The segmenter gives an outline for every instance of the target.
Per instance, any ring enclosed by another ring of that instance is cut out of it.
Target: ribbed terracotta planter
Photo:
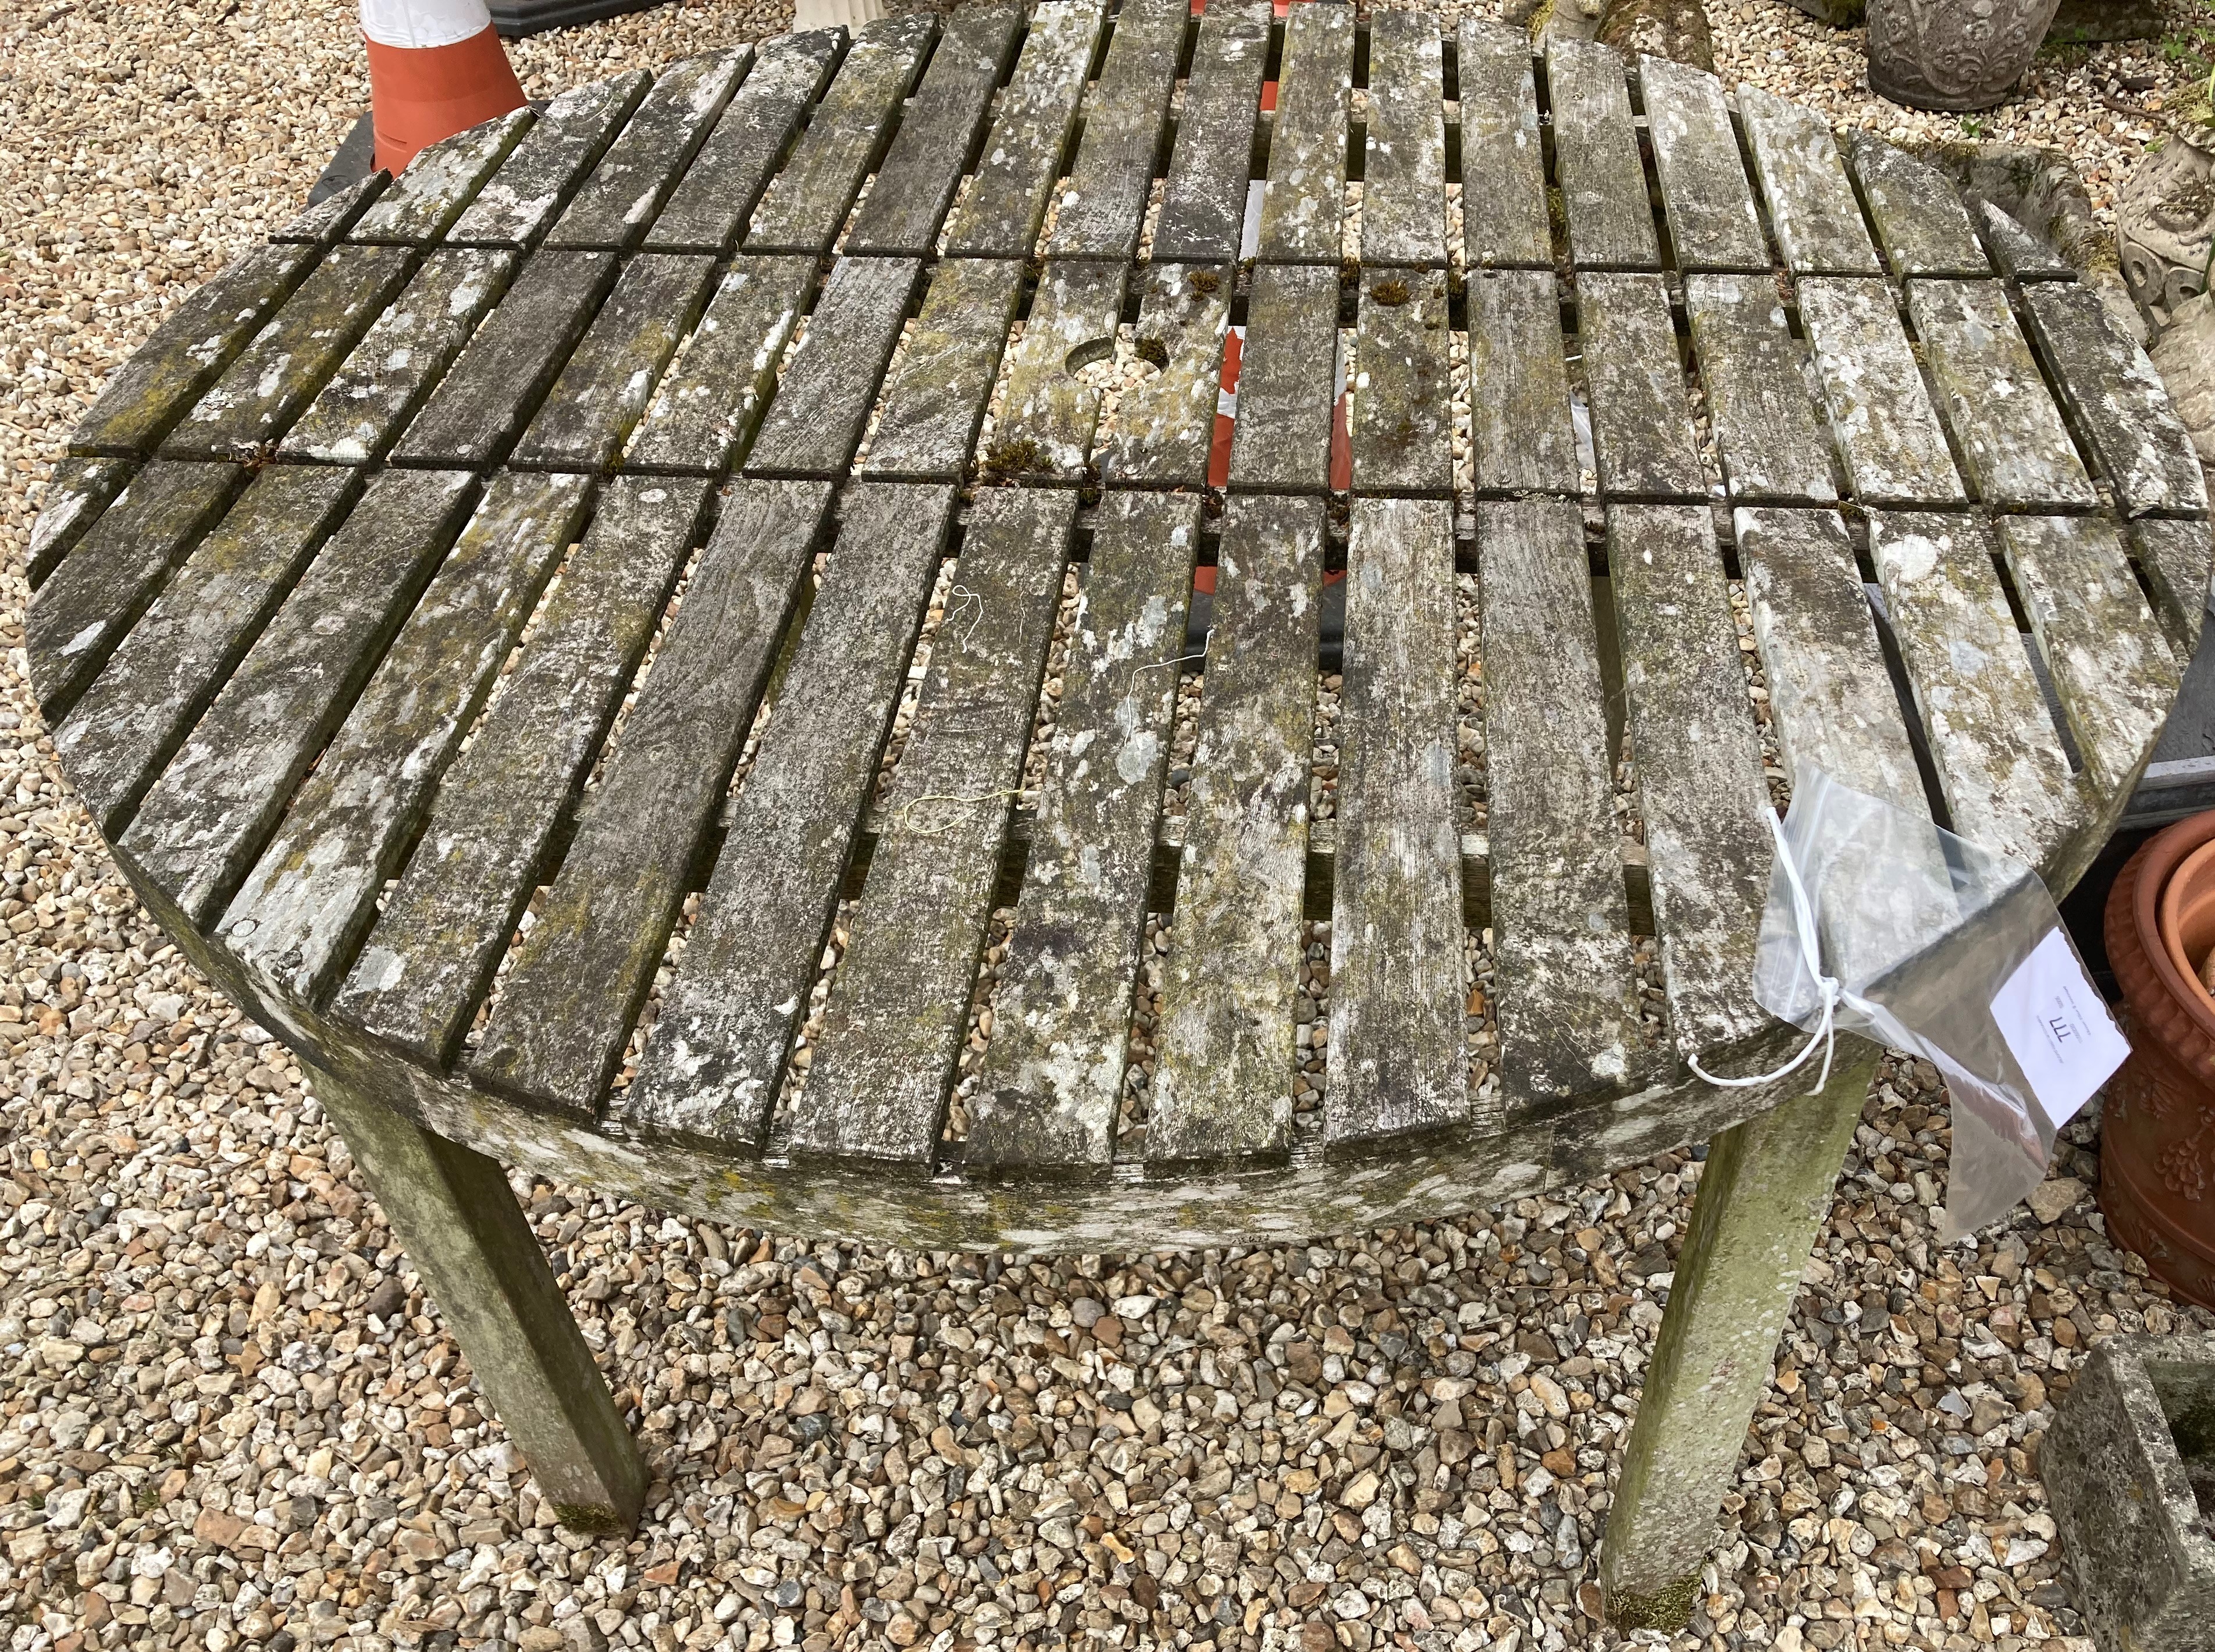
[[[2202,857],[2169,906],[2179,940],[2175,952],[2162,932],[2163,896],[2195,852],[2215,843],[2215,812],[2181,821],[2147,843],[2124,867],[2109,895],[2104,922],[2106,945],[2123,1002],[2123,1017],[2133,1053],[2108,1084],[2101,1124],[2100,1204],[2113,1237],[2144,1256],[2151,1269],[2181,1296],[2215,1308],[2215,1003],[2190,972],[2215,939],[2215,855]]]

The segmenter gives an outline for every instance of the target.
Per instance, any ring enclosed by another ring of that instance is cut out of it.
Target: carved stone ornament
[[[2215,254],[2215,131],[2202,126],[2187,134],[2174,136],[2143,159],[2117,199],[2116,220],[2121,270],[2134,298],[2165,325],[2187,300],[2207,289],[2211,254]]]
[[[1973,112],[2003,101],[2027,70],[2055,14],[2059,0],[1870,0],[1867,9],[1868,77],[1871,90],[1894,101],[1927,109]]]

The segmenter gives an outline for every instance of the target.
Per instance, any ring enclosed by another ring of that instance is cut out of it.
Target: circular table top
[[[34,539],[30,666],[65,766],[138,891],[196,963],[316,1065],[457,1141],[670,1209],[898,1242],[1046,1249],[1186,1245],[1377,1225],[1583,1180],[1744,1119],[1781,1092],[1709,1089],[1686,1063],[1759,1072],[1789,1043],[1749,991],[1774,808],[1805,762],[2072,881],[2105,837],[2157,740],[2200,620],[2210,556],[2201,473],[2145,358],[2065,265],[1930,167],[1749,87],[1493,25],[1332,5],[1043,0],[781,38],[592,85],[474,130],[316,207],[186,301],[77,427]]]

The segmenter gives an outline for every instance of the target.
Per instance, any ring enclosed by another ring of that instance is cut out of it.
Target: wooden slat
[[[1076,129],[1079,104],[1105,18],[1099,0],[1043,0],[1034,9],[1030,28],[1012,79],[1004,91],[967,195],[948,227],[945,251],[947,256],[1028,257],[1031,255],[1055,178]]]
[[[1721,85],[1714,76],[1660,57],[1643,56],[1637,61],[1641,93],[1678,270],[1768,271],[1772,266]]]
[[[811,106],[832,77],[846,43],[844,29],[826,28],[776,37],[762,44],[753,66],[677,185],[641,243],[647,250],[729,253],[771,178],[788,152]]]
[[[519,261],[516,253],[487,249],[440,248],[430,252],[408,286],[371,326],[279,445],[282,458],[358,464],[380,458],[459,353],[476,327],[506,288]]]
[[[1580,508],[1573,501],[1479,503],[1476,513],[1483,629],[1492,912],[1503,1083],[1509,1096],[1542,1102],[1617,1088],[1631,1078],[1636,991],[1612,788],[1588,563]]]
[[[1830,501],[1838,498],[1831,438],[1807,387],[1806,347],[1793,337],[1772,277],[1717,274],[1686,277],[1684,288],[1693,343],[1727,485],[1734,501]]]
[[[1138,351],[1160,371],[1122,391],[1117,430],[1102,445],[1097,459],[1103,481],[1198,488],[1206,484],[1230,308],[1233,272],[1228,266],[1187,266],[1157,261],[1146,267],[1136,335]]]
[[[268,237],[271,242],[304,243],[324,249],[340,240],[391,181],[391,175],[380,169],[341,187],[321,200],[306,206]]]
[[[1152,258],[1162,262],[1228,263],[1240,255],[1260,94],[1268,52],[1273,10],[1266,0],[1218,0],[1203,13],[1152,247]]]
[[[1352,483],[1356,493],[1449,494],[1452,488],[1451,329],[1445,271],[1370,268],[1364,273],[1359,311],[1359,328],[1349,423]]]
[[[1881,270],[1875,250],[1827,122],[1816,112],[1743,83],[1738,91],[1739,109],[1780,250],[1793,272],[1801,274],[1874,275]]]
[[[1447,261],[1445,235],[1445,138],[1443,106],[1443,52],[1438,18],[1429,13],[1396,9],[1378,10],[1371,19],[1361,249],[1364,266],[1443,267]]]
[[[936,266],[924,303],[908,335],[906,351],[885,383],[884,408],[859,472],[884,477],[953,481],[966,475],[1022,290],[1023,267],[1015,260],[944,260]]]
[[[1218,1161],[1283,1152],[1290,1138],[1298,975],[1309,821],[1308,803],[1325,507],[1320,499],[1234,498],[1224,513],[1206,685],[1175,919],[1164,973],[1146,1156],[1152,1162]]]
[[[1982,242],[1991,259],[2003,275],[2023,283],[2077,280],[2077,271],[2046,238],[2028,230],[1991,201],[1972,197],[1973,214]]]
[[[1482,493],[1579,492],[1580,470],[1572,415],[1555,275],[1549,270],[1509,270],[1471,278],[1468,285],[1470,396],[1476,486]]]
[[[1869,543],[1896,638],[1909,674],[1954,832],[1983,846],[2041,865],[2077,822],[2077,792],[2067,762],[1995,568],[1990,537],[1980,521],[1966,516],[1874,511],[1869,513]]]
[[[2093,517],[2010,516],[1997,524],[2006,562],[2091,783],[2103,797],[2112,797],[2131,788],[2157,741],[2180,685],[2181,670],[2132,573],[2120,535],[2112,521]]]
[[[1917,280],[1907,285],[1910,311],[1958,451],[1983,503],[2001,510],[2041,507],[2091,507],[2099,500],[1998,281]]]
[[[1190,15],[1189,0],[1123,0],[1098,79],[1087,103],[1083,138],[1071,171],[1061,185],[1055,225],[1040,253],[1046,258],[1085,257],[1126,260],[1135,255]]]
[[[183,299],[155,332],[110,378],[93,408],[71,431],[67,451],[80,456],[138,457],[150,453],[175,422],[221,375],[317,261],[317,249],[309,245],[270,243],[255,248]]]
[[[1928,809],[1913,752],[1890,680],[1845,523],[1836,511],[1742,507],[1734,513],[1735,538],[1746,583],[1752,628],[1767,680],[1772,719],[1784,765],[1796,779],[1809,767],[1822,770],[1851,788],[1920,814]]]
[[[1077,480],[1089,466],[1101,398],[1101,389],[1078,377],[1078,368],[1112,354],[1123,303],[1125,265],[1089,260],[1071,260],[1048,265],[1040,280],[1022,336],[1008,347],[1007,380],[986,464],[996,470],[1044,478]]]
[[[507,474],[494,479],[476,512],[291,804],[285,819],[215,928],[218,936],[264,989],[291,1003],[316,1003],[334,982],[377,916],[376,900],[427,808],[431,795],[482,704],[532,607],[582,522],[592,483],[584,476]]]
[[[617,283],[509,458],[515,467],[603,471],[612,465],[647,407],[665,366],[700,314],[713,276],[713,260],[700,255],[639,254],[629,259]]]
[[[28,606],[23,627],[34,695],[50,722],[64,715],[154,599],[174,570],[222,515],[244,478],[237,465],[157,461],[139,472],[40,587]]]
[[[1693,437],[1684,372],[1666,288],[1658,274],[1579,273],[1579,336],[1590,402],[1600,489],[1611,498],[1703,498],[1708,488]]]
[[[534,123],[534,112],[527,106],[468,128],[421,150],[357,221],[347,239],[353,243],[420,247],[439,242],[458,219]]]
[[[1801,281],[1797,287],[1801,315],[1823,384],[1830,425],[1857,498],[1869,505],[1950,504],[1966,498],[1943,433],[1899,318],[1891,291],[1881,279],[1821,279]]]
[[[133,474],[134,466],[127,460],[64,457],[54,464],[42,495],[40,513],[34,523],[26,550],[26,576],[33,589],[39,587],[101,514]]]
[[[1318,491],[1327,488],[1335,391],[1339,293],[1337,267],[1261,266],[1253,271],[1230,471],[1234,489]]]
[[[778,363],[804,309],[816,273],[815,261],[803,256],[746,257],[738,259],[722,278],[698,326],[642,417],[623,460],[625,469],[720,474],[747,451],[776,385]]]
[[[1773,851],[1767,784],[1712,515],[1704,506],[1629,507],[1609,511],[1609,560],[1630,733],[1651,869],[1652,901],[1664,960],[1664,985],[1671,1037],[1679,1053],[1697,1056],[1758,1035],[1770,1020],[1752,994],[1757,938],[1769,892]]]
[[[2120,329],[2094,288],[2073,282],[2026,285],[2022,294],[2032,335],[2071,416],[2127,514],[2204,513],[2209,502],[2206,478],[2189,438],[2144,350]]]
[[[1292,8],[1285,19],[1278,100],[1269,144],[1269,169],[1258,230],[1257,257],[1261,263],[1339,264],[1341,259],[1350,89],[1356,40],[1354,10],[1329,4]]]
[[[858,1158],[927,1169],[935,1154],[948,1087],[955,1065],[1062,584],[1077,501],[1070,490],[991,489],[978,499],[955,574],[979,603],[975,620],[940,629],[907,745],[893,776],[887,818],[838,973],[833,977],[812,1072],[792,1106],[788,1144],[793,1155]]]
[[[1555,36],[1548,45],[1547,63],[1555,158],[1572,253],[1580,271],[1611,268],[1654,269],[1660,267],[1659,245],[1626,83],[1624,59],[1612,47]]]
[[[1065,685],[1007,955],[999,967],[993,1035],[981,1067],[964,1155],[966,1164],[1030,1168],[1106,1164],[1112,1157],[1154,848],[1200,516],[1196,495],[1114,494],[1102,501],[1064,675]]]
[[[1332,955],[1326,1139],[1341,1147],[1455,1123],[1469,1114],[1461,861],[1454,801],[1458,635],[1451,501],[1358,500],[1353,507],[1347,565]]]
[[[469,514],[476,482],[465,472],[387,471],[371,480],[352,514],[331,537],[148,793],[115,851],[167,926],[201,928],[215,918],[255,861],[298,783],[342,718]]]
[[[840,532],[724,838],[733,851],[720,856],[625,1102],[624,1123],[642,1133],[707,1143],[726,1151],[758,1151],[793,1038],[802,1023],[856,837],[953,517],[954,488],[865,482],[848,485],[840,500]]]
[[[545,874],[553,846],[694,544],[709,487],[703,480],[618,477],[607,485],[581,546],[569,562],[512,676],[439,789],[426,827],[332,1008],[335,1016],[436,1068],[450,1064],[530,897]]]
[[[1896,276],[1990,276],[1991,267],[1978,242],[1959,187],[1939,169],[1868,133],[1856,131],[1846,137],[1845,150],[1892,273]]]
[[[325,467],[264,467],[224,519],[212,529],[131,632],[56,731],[55,742],[67,774],[104,834],[113,837],[218,691],[353,498],[359,478],[346,471]]]
[[[750,220],[744,245],[749,252],[827,254],[847,218],[862,181],[885,152],[900,104],[913,85],[938,27],[935,14],[919,12],[879,18],[861,28],[831,83],[813,111],[782,170],[771,181]]]
[[[856,451],[884,372],[899,337],[919,267],[915,260],[844,258],[832,269],[809,320],[807,335],[792,355],[748,460],[748,473],[834,477],[843,473]]]
[[[638,246],[751,63],[753,47],[741,46],[684,58],[665,70],[556,221],[544,244],[551,248],[577,250],[627,249]]]
[[[2208,523],[2203,520],[2144,519],[2131,524],[2132,542],[2154,599],[2155,610],[2176,659],[2188,660],[2198,643],[2207,611],[2211,591],[2211,561],[2215,561]]]
[[[541,253],[528,261],[498,307],[482,324],[390,454],[398,464],[489,466],[504,456],[563,366],[617,276],[617,257],[610,252]]]
[[[1457,58],[1462,144],[1463,206],[1468,268],[1514,267],[1551,268],[1553,255],[1543,148],[1536,92],[1535,64],[1525,31],[1485,18],[1463,17],[1459,27]]]
[[[644,96],[653,78],[647,71],[637,70],[564,91],[553,99],[445,235],[448,244],[526,249],[535,245]]]
[[[815,547],[831,493],[825,483],[748,481],[733,488],[608,758],[598,785],[579,808],[575,836],[534,925],[522,940],[469,1071],[476,1081],[543,1109],[577,1118],[593,1117],[617,1067],[665,949],[697,853],[721,801]]]
[[[934,254],[946,213],[983,137],[991,100],[1017,47],[1024,19],[1022,5],[1004,0],[998,3],[967,5],[949,14],[923,80],[900,114],[899,126],[844,245],[847,253],[923,257]]]

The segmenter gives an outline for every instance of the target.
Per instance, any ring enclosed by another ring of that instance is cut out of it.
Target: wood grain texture
[[[1928,276],[1989,277],[1992,267],[1979,243],[1959,187],[1936,168],[1866,132],[1856,131],[1846,137],[1844,146],[1892,273],[1898,278]]]
[[[1827,121],[1814,111],[1743,83],[1738,89],[1739,107],[1780,252],[1791,270],[1799,274],[1875,275],[1881,269],[1875,250]]]
[[[1580,507],[1572,501],[1481,502],[1476,512],[1487,695],[1485,712],[1495,965],[1503,1084],[1509,1096],[1537,1103],[1622,1087],[1633,1075],[1636,982],[1631,966],[1628,906],[1620,859],[1589,571]]]
[[[1470,396],[1475,484],[1482,493],[1579,492],[1580,476],[1555,275],[1547,270],[1506,270],[1472,279],[1468,285]]]
[[[2206,478],[2188,437],[2145,353],[2114,320],[2095,289],[2071,282],[2046,282],[2023,287],[2026,316],[2034,341],[2095,460],[2128,515],[2152,513],[2205,513],[2208,499]]]
[[[1278,100],[1270,137],[1267,179],[1259,227],[1256,256],[1260,263],[1339,264],[1342,255],[1349,98],[1356,42],[1356,21],[1353,11],[1328,5],[1295,8],[1285,18]]]
[[[2198,644],[2207,611],[2211,591],[2211,561],[2215,561],[2215,545],[2211,545],[2209,525],[2206,521],[2145,519],[2129,525],[2132,547],[2153,596],[2155,610],[2176,659],[2187,661]]]
[[[1810,362],[1805,343],[1794,338],[1773,279],[1769,276],[1718,274],[1686,277],[1684,296],[1696,356],[1727,486],[1733,501],[1830,502],[1838,497],[1832,442],[1809,389]]]
[[[1326,1116],[1326,1140],[1341,1148],[1458,1122],[1470,1113],[1460,844],[1455,820],[1457,615],[1451,501],[1358,500],[1353,507],[1347,582]]]
[[[304,208],[268,237],[272,243],[305,243],[322,250],[338,242],[391,182],[391,174],[379,169]]]
[[[1077,501],[1070,490],[989,489],[977,500],[955,573],[979,600],[975,623],[941,628],[907,744],[893,775],[886,820],[839,971],[833,976],[813,1066],[789,1112],[788,1150],[797,1157],[837,1155],[926,1170],[934,1157],[964,1025],[1063,580]]]
[[[783,35],[761,43],[755,63],[675,187],[641,243],[647,250],[706,252],[726,255],[733,248],[771,178],[789,153],[811,107],[835,73],[847,42],[844,29],[828,28]]]
[[[837,900],[953,517],[954,488],[856,482],[841,496],[839,535],[723,841],[736,851],[719,857],[634,1083],[624,1094],[624,1123],[643,1136],[709,1145],[739,1156],[760,1151],[793,1038],[804,1019]]]
[[[1637,71],[1678,270],[1766,272],[1772,267],[1722,87],[1714,76],[1666,58],[1645,55],[1638,59]]]
[[[527,261],[500,304],[484,322],[390,454],[394,464],[484,467],[499,462],[534,413],[617,278],[617,259],[612,252],[541,252]]]
[[[1273,12],[1266,0],[1220,0],[1202,15],[1151,251],[1160,262],[1226,263],[1240,257],[1261,87],[1267,61]]]
[[[566,567],[513,672],[441,784],[425,830],[334,1004],[332,1014],[434,1069],[450,1065],[532,893],[547,874],[555,842],[695,543],[709,488],[703,480],[619,477],[606,485],[580,547]]]
[[[713,261],[706,255],[642,253],[629,258],[617,282],[508,458],[517,467],[601,472],[611,468],[652,398],[661,373],[702,311],[713,275]]]
[[[1537,100],[1535,64],[1527,32],[1487,18],[1464,17],[1458,27],[1457,58],[1462,144],[1463,206],[1468,268],[1551,268],[1553,254],[1543,136]]]
[[[1188,0],[1123,0],[1095,86],[1084,107],[1084,129],[1070,175],[1060,183],[1056,222],[1040,252],[1046,258],[1091,257],[1127,260],[1135,255],[1157,157],[1161,152],[1190,12]]]
[[[1104,21],[1104,8],[1095,0],[1043,0],[1036,8],[1013,77],[1002,95],[968,193],[948,227],[945,256],[1028,257],[1031,255],[1055,178],[1076,131],[1080,101]]]
[[[1081,478],[1089,468],[1101,394],[1100,386],[1078,376],[1081,367],[1112,355],[1123,304],[1126,267],[1118,262],[1071,259],[1046,266],[1020,338],[1009,346],[1006,384],[986,464],[996,470],[1068,482]]]
[[[444,236],[450,245],[529,249],[537,243],[644,96],[653,78],[647,71],[638,70],[566,90],[551,100]]]
[[[816,273],[815,261],[801,256],[745,257],[736,260],[721,279],[702,318],[641,418],[622,462],[626,469],[718,475],[746,455],[776,384],[777,368],[811,292]]]
[[[468,127],[420,150],[358,218],[347,239],[353,243],[421,247],[441,241],[536,121],[535,111],[526,106]]]
[[[1193,266],[1155,262],[1145,267],[1136,338],[1139,354],[1155,360],[1160,371],[1122,391],[1117,427],[1102,443],[1097,458],[1103,481],[1195,488],[1206,485],[1230,310],[1233,273],[1228,266]]]
[[[1601,492],[1610,498],[1702,498],[1708,489],[1694,439],[1683,370],[1666,289],[1659,275],[1580,273],[1578,286],[1579,340],[1583,356]]]
[[[2077,823],[2077,789],[1994,566],[1990,536],[1980,521],[1960,516],[1875,511],[1869,513],[1869,543],[1900,651],[1910,675],[1954,831],[1987,848],[2040,865]]]
[[[245,478],[239,466],[156,461],[139,472],[44,583],[28,606],[22,628],[34,693],[50,722],[64,716],[186,557],[223,514]]]
[[[831,84],[813,108],[783,168],[770,183],[749,223],[744,244],[749,252],[826,255],[846,220],[863,181],[884,154],[902,101],[914,83],[936,31],[937,18],[928,12],[877,18],[860,29]]]
[[[1997,510],[2045,507],[2092,507],[2099,500],[1998,281],[1915,280],[1907,285],[1910,311],[1956,447],[1980,501]]]
[[[906,350],[886,379],[882,410],[858,474],[916,480],[959,480],[967,470],[1022,287],[1022,263],[1004,259],[944,260],[936,267],[926,298],[908,335]]]
[[[1771,1020],[1752,995],[1755,952],[1774,852],[1767,817],[1771,808],[1723,567],[1710,512],[1697,506],[1611,507],[1608,519],[1609,559],[1631,741],[1635,751],[1671,1038],[1682,1056],[1706,1055],[1755,1037]]]
[[[1370,270],[1365,271],[1358,313],[1359,324],[1349,420],[1352,485],[1356,493],[1449,494],[1452,486],[1452,380],[1446,273],[1443,271]]]
[[[56,749],[72,783],[104,833],[114,838],[201,712],[214,697],[354,496],[359,477],[327,467],[264,467],[152,604],[55,732]]]
[[[334,532],[150,789],[115,851],[172,931],[201,930],[218,915],[257,857],[302,778],[341,722],[465,521],[476,490],[476,478],[461,472],[387,471],[371,480],[347,520]]]
[[[1371,19],[1361,249],[1364,266],[1443,267],[1445,263],[1445,134],[1443,107],[1443,49],[1438,18],[1429,13],[1395,9],[1378,11]]]
[[[917,260],[843,258],[834,266],[809,320],[807,335],[788,360],[745,466],[749,474],[838,477],[850,463],[898,339],[919,270]]]
[[[1823,385],[1832,433],[1844,458],[1855,494],[1869,505],[1954,504],[1966,498],[1940,423],[1885,282],[1874,279],[1809,279],[1797,286],[1802,318]]]
[[[1224,513],[1206,676],[1177,902],[1163,985],[1146,1158],[1154,1163],[1218,1162],[1283,1152],[1290,1138],[1298,970],[1309,820],[1307,800],[1316,685],[1324,502],[1278,496],[1234,498]]]
[[[1611,46],[1557,37],[1549,42],[1546,56],[1555,161],[1573,257],[1580,271],[1660,268],[1659,244],[1626,83],[1624,59]]]
[[[1322,491],[1328,487],[1338,338],[1339,276],[1337,267],[1261,265],[1253,272],[1230,468],[1230,486],[1240,490]]]
[[[40,512],[33,525],[25,550],[26,576],[34,591],[42,584],[127,483],[136,469],[128,460],[64,457],[54,463],[42,494]]]
[[[505,474],[491,482],[476,512],[400,630],[215,929],[217,935],[263,988],[285,1001],[317,1002],[336,981],[377,915],[376,901],[427,808],[431,795],[480,709],[538,595],[581,525],[592,485],[586,476]]]
[[[523,938],[469,1069],[475,1081],[540,1109],[580,1117],[594,1117],[619,1066],[675,922],[693,863],[721,803],[817,543],[831,492],[825,483],[747,481],[733,488],[604,766],[599,783],[578,808],[575,835],[534,925]]]
[[[1064,674],[1065,685],[1007,954],[998,968],[994,1033],[980,1069],[964,1150],[969,1165],[1102,1167],[1112,1158],[1159,810],[1200,522],[1200,499],[1192,495],[1122,493],[1102,500]]]
[[[847,253],[923,257],[935,252],[942,224],[960,181],[982,140],[992,100],[1017,46],[1025,18],[1022,6],[1003,0],[999,3],[966,5],[949,15],[921,83],[900,114],[899,127],[844,246]]]
[[[279,445],[279,457],[335,464],[361,464],[380,459],[456,359],[477,325],[506,289],[519,261],[515,253],[488,249],[439,247],[428,253],[409,284],[369,328]]]
[[[663,71],[564,210],[543,243],[547,247],[574,250],[629,249],[638,247],[752,63],[753,47],[741,46],[683,58]]]

